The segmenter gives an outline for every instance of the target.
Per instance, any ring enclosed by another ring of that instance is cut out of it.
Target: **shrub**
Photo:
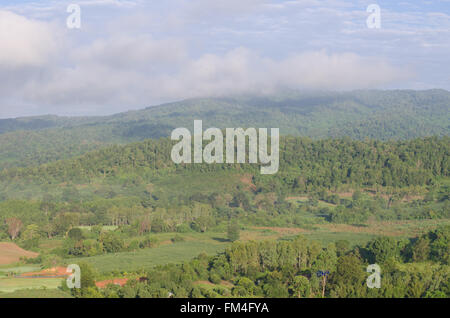
[[[211,273],[209,279],[209,281],[215,284],[220,284],[221,282],[221,277],[216,273]]]
[[[157,239],[151,236],[149,236],[144,239],[144,240],[139,243],[139,247],[142,248],[148,248],[155,247],[158,241]]]
[[[179,235],[174,236],[172,239],[171,237],[171,241],[174,243],[183,242],[185,241],[185,238]]]
[[[187,233],[192,231],[188,224],[181,224],[176,227],[176,232],[181,233]]]

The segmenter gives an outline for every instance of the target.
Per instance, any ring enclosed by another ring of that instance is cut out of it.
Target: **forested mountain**
[[[13,168],[0,172],[0,192],[19,194],[21,189],[39,186],[39,191],[57,193],[61,184],[115,184],[128,190],[135,184],[151,184],[158,177],[167,178],[176,174],[195,173],[200,181],[203,173],[220,173],[225,171],[229,174],[241,174],[248,173],[253,175],[253,182],[262,187],[284,189],[288,192],[308,192],[320,189],[336,189],[345,184],[357,187],[393,187],[397,188],[432,185],[440,178],[448,177],[450,169],[450,138],[446,136],[441,138],[431,137],[406,141],[356,141],[348,139],[325,139],[315,141],[305,137],[280,137],[280,167],[278,173],[272,176],[260,175],[259,166],[255,164],[189,164],[175,165],[171,159],[171,150],[175,142],[167,138],[156,140],[149,139],[143,142],[121,146],[117,145],[91,152],[79,157],[28,168]],[[49,187],[54,187],[52,192]]]
[[[0,221],[9,216],[17,216],[27,223],[48,223],[62,213],[78,217],[82,225],[131,223],[146,215],[165,224],[164,228],[174,230],[178,225],[196,220],[205,226],[226,220],[232,215],[239,216],[241,221],[254,225],[276,224],[283,225],[302,224],[318,217],[339,223],[366,222],[369,216],[385,219],[421,219],[448,218],[448,192],[450,165],[450,137],[431,137],[406,141],[356,141],[348,139],[327,139],[314,141],[305,137],[282,137],[280,141],[280,169],[276,175],[261,175],[257,164],[187,164],[175,165],[169,157],[174,142],[166,138],[130,144],[125,146],[114,146],[91,152],[82,156],[34,167],[9,169],[0,172]],[[296,205],[288,202],[286,197],[309,197],[305,212],[310,214],[302,215]],[[349,200],[336,195],[359,189],[373,195],[355,195]],[[404,196],[413,196],[420,200],[415,202],[401,201]],[[329,203],[325,206],[317,205],[317,200]]]
[[[389,91],[317,92],[288,94],[269,97],[256,97],[248,96],[221,98],[192,99],[104,117],[64,117],[48,116],[0,120],[0,169],[17,166],[31,166],[75,156],[105,146],[168,136],[173,128],[184,127],[192,129],[193,119],[202,119],[205,127],[279,127],[282,135],[307,136],[314,138],[339,137],[347,136],[361,140],[368,138],[381,140],[396,139],[407,139],[435,135],[439,136],[450,135],[450,93],[444,90],[413,91],[407,90]]]

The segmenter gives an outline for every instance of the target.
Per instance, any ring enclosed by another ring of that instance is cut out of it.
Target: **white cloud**
[[[75,51],[70,62],[74,66],[63,68],[49,69],[45,79],[41,76],[27,83],[21,92],[27,103],[43,104],[54,107],[66,107],[63,111],[75,113],[78,106],[85,112],[88,105],[99,113],[117,111],[125,106],[129,108],[138,108],[152,103],[177,99],[247,93],[264,94],[286,89],[346,89],[379,87],[409,75],[408,72],[394,68],[382,60],[363,58],[352,53],[336,54],[328,54],[323,51],[296,54],[281,60],[274,60],[260,55],[246,48],[238,48],[230,51],[223,55],[206,54],[194,59],[180,52],[185,51],[178,42],[154,41],[149,38],[115,38]]]
[[[163,67],[167,70],[185,61],[187,55],[186,48],[182,40],[172,39],[155,40],[150,35],[142,35],[132,36],[118,35],[113,38],[97,40],[87,45],[76,48],[70,52],[72,61],[78,65],[94,64],[95,65],[104,65],[113,69],[121,69],[146,71],[160,69]]]
[[[41,65],[47,62],[56,49],[56,42],[55,35],[49,24],[42,22],[28,19],[24,17],[8,11],[0,10],[0,42],[1,46],[0,53],[0,67],[16,68],[20,67],[37,66]]]
[[[223,56],[211,55],[205,55],[198,59],[190,62],[177,76],[166,78],[160,91],[178,96],[197,96],[218,95],[242,93],[274,93],[279,90],[318,89],[330,89],[335,90],[380,87],[396,80],[411,76],[410,72],[393,67],[383,60],[371,58],[364,58],[352,53],[334,54],[328,54],[324,51],[315,52],[299,53],[282,60],[275,60],[261,56],[245,48],[239,48],[229,52]]]
[[[420,71],[420,83],[415,88],[435,86],[448,88],[448,40],[448,15],[435,9],[429,13],[394,11],[383,8],[382,30],[367,29],[365,7],[337,0],[299,0],[287,1],[253,0],[248,1],[176,0],[164,2],[104,0],[89,1],[82,0],[82,30],[67,30],[64,23],[67,15],[63,1],[46,1],[53,9],[34,5],[13,9],[14,13],[0,9],[0,117],[13,114],[11,104],[23,110],[20,115],[33,108],[33,113],[86,114],[102,114],[143,107],[161,102],[192,97],[249,93],[264,94],[286,89],[344,89],[406,87],[415,81],[411,68]]]
[[[206,16],[210,17],[224,15],[231,15],[247,13],[257,10],[261,8],[263,4],[267,2],[266,0],[244,0],[246,1],[238,0],[213,0],[215,1],[207,0],[189,0],[189,4],[187,7],[190,13],[196,15]]]

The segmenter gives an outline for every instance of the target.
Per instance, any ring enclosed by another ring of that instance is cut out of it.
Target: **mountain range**
[[[190,99],[107,116],[79,117],[63,117],[51,115],[10,119],[0,119],[0,170],[12,167],[34,166],[83,154],[90,151],[115,144],[123,144],[153,138],[168,137],[174,128],[185,127],[192,130],[194,119],[202,119],[204,127],[243,127],[280,128],[281,135],[306,136],[315,139],[346,137],[354,139],[403,140],[434,135],[439,136],[450,135],[450,92],[438,89],[421,91],[405,90],[364,90],[345,92],[307,92],[268,96],[248,96]]]

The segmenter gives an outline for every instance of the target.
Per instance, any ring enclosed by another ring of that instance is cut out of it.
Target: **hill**
[[[178,193],[186,195],[199,183],[199,193],[220,192],[227,179],[234,175],[239,175],[248,188],[255,190],[255,186],[264,188],[283,189],[287,192],[308,192],[320,189],[335,189],[343,185],[358,187],[392,187],[396,188],[433,185],[441,178],[447,177],[450,170],[449,154],[450,150],[449,137],[431,137],[406,141],[359,141],[347,139],[325,139],[316,141],[303,137],[280,137],[280,162],[278,174],[268,176],[261,175],[257,164],[187,164],[175,165],[171,159],[172,145],[176,143],[167,138],[157,140],[149,139],[145,141],[121,146],[116,145],[88,153],[79,157],[42,165],[37,167],[13,168],[0,172],[0,192],[4,198],[24,198],[41,197],[47,193],[70,196],[71,186],[77,184],[82,186],[82,190],[89,194],[95,193],[106,198],[111,196],[110,191],[116,194],[132,195],[147,192],[146,187],[159,182],[160,188],[175,196]]]
[[[341,137],[347,136],[355,139],[402,140],[435,135],[439,136],[450,135],[450,92],[443,90],[413,91],[408,90],[388,91],[316,92],[290,94],[268,97],[243,96],[239,97],[192,99],[104,117],[67,117],[47,116],[0,120],[0,169],[18,166],[32,166],[80,155],[89,151],[114,144],[120,144],[152,138],[167,137],[175,127],[187,127],[192,129],[193,119],[202,119],[205,127],[279,127],[282,135],[307,136],[312,138]]]

